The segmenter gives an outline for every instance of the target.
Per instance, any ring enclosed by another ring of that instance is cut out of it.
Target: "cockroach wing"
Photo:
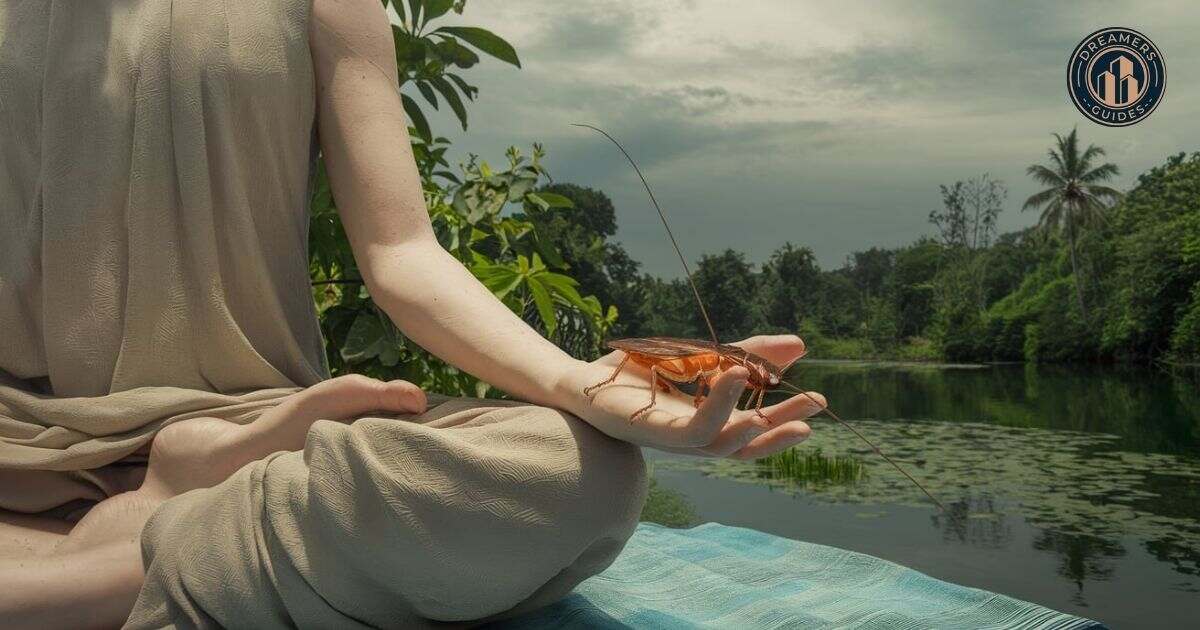
[[[663,358],[678,358],[703,354],[727,352],[729,347],[701,340],[661,337],[651,337],[610,340],[606,345],[610,348],[630,353],[634,353]]]

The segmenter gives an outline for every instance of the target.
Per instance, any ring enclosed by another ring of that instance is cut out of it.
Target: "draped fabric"
[[[94,468],[120,459],[147,443],[160,426],[198,412],[246,421],[246,411],[328,376],[307,274],[307,203],[315,154],[313,73],[307,38],[309,0],[5,0],[0,3],[0,297],[0,467],[68,471]]]
[[[635,528],[646,491],[644,462],[637,447],[609,438],[577,418],[552,409],[502,401],[439,398],[427,414],[401,419],[366,418],[349,426],[322,420],[311,429],[304,452],[280,453],[247,466],[216,488],[186,493],[164,503],[145,526],[142,541],[147,578],[126,630],[167,627],[324,628],[391,628],[444,627],[433,622],[462,622],[508,616],[549,604],[612,563]]]

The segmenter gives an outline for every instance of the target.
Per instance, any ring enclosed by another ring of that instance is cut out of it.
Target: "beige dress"
[[[287,394],[328,377],[307,269],[307,209],[316,151],[314,81],[308,41],[309,0],[0,0],[0,508],[36,513],[76,500],[99,500],[112,493],[105,471],[145,446],[164,424],[204,414],[248,423]],[[188,493],[163,505],[142,534],[148,578],[131,625],[189,624],[386,626],[420,618],[473,619],[551,599],[608,563],[630,532],[645,488],[640,453],[561,413],[534,407],[451,400],[416,419],[363,419],[351,426],[322,421],[313,427],[305,453],[279,454],[248,466],[217,488]],[[59,492],[18,502],[9,490],[32,474],[60,476]]]

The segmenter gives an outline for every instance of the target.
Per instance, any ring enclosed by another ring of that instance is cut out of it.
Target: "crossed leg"
[[[307,429],[317,420],[350,420],[372,411],[419,412],[425,409],[424,393],[411,384],[399,381],[386,383],[354,375],[325,381],[288,397],[250,425],[238,425],[215,418],[197,418],[173,424],[160,431],[153,442],[144,481],[134,490],[117,494],[98,503],[76,524],[52,518],[0,511],[0,590],[0,616],[6,628],[119,628],[131,610],[143,580],[139,537],[143,526],[162,501],[188,490],[216,485],[246,464],[280,450],[302,450]]]

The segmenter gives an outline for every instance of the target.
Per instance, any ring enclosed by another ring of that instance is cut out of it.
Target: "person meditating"
[[[378,0],[96,1],[76,2],[0,0],[0,619],[4,628],[164,627],[408,627],[442,621],[469,623],[514,614],[550,603],[611,563],[635,527],[646,490],[640,446],[713,457],[760,457],[803,441],[818,404],[800,395],[768,408],[769,430],[735,407],[748,375],[740,367],[722,375],[698,410],[681,394],[660,395],[653,411],[632,424],[627,418],[647,401],[647,374],[631,370],[589,402],[582,389],[609,376],[617,356],[586,363],[570,357],[522,322],[437,243],[430,225],[406,130],[388,19]],[[341,216],[370,293],[408,338],[445,360],[528,403],[446,398],[401,381],[382,382],[357,375],[330,379],[308,277],[307,207],[317,151],[323,154]],[[751,338],[742,345],[778,364],[788,364],[804,350],[798,337]]]

